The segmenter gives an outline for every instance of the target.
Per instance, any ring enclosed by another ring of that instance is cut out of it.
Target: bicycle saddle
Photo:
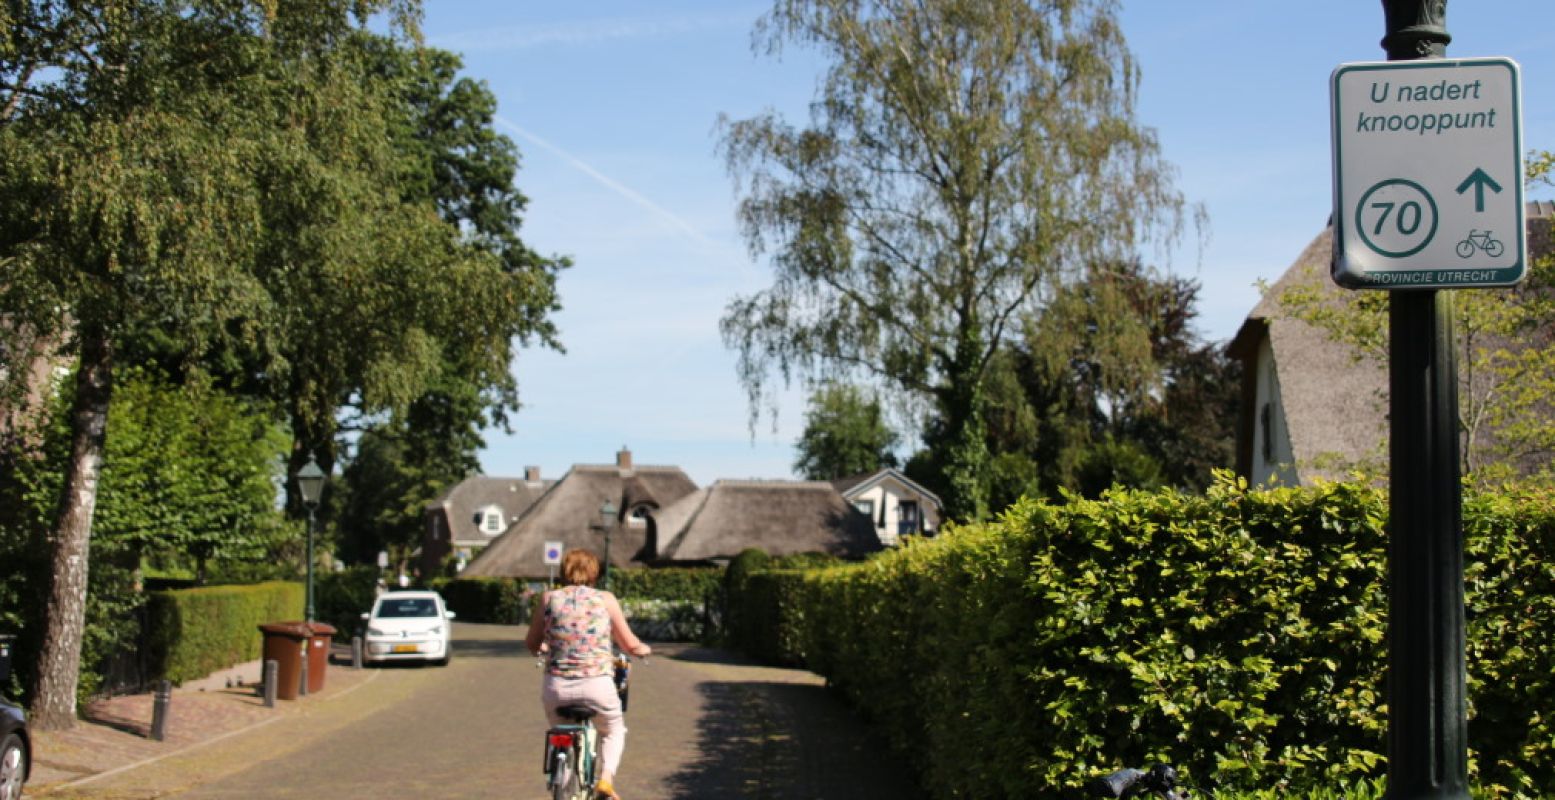
[[[556,708],[556,713],[563,718],[571,720],[575,722],[581,722],[592,719],[598,713],[590,707],[579,705],[569,705]]]

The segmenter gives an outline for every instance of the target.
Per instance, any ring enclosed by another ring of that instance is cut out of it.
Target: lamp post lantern
[[[297,473],[296,479],[303,503],[308,508],[306,583],[306,600],[305,617],[308,622],[313,622],[315,615],[314,574],[314,545],[316,509],[321,497],[326,476],[311,454],[309,460]]]
[[[604,589],[608,590],[610,585],[609,581],[610,569],[610,549],[611,535],[616,519],[618,509],[607,499],[599,509],[601,528],[604,535],[604,551],[601,584]]]

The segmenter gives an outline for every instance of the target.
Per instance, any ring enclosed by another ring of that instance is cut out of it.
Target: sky
[[[803,427],[805,395],[798,385],[780,395],[777,416],[764,415],[752,426],[749,405],[717,323],[730,299],[760,291],[771,283],[766,264],[749,253],[735,224],[736,188],[717,151],[717,122],[775,110],[801,124],[825,63],[815,52],[788,47],[778,59],[751,49],[751,25],[771,6],[734,0],[661,0],[657,2],[515,3],[510,0],[427,0],[424,31],[428,44],[462,54],[465,76],[486,82],[498,101],[497,129],[517,143],[523,160],[516,184],[530,200],[521,235],[538,252],[569,256],[575,264],[557,279],[563,309],[554,316],[566,353],[524,348],[514,363],[523,407],[511,420],[512,431],[488,430],[480,464],[488,475],[521,475],[527,465],[554,479],[574,464],[609,464],[624,445],[638,464],[677,465],[701,486],[720,478],[792,478],[793,444]],[[1199,332],[1210,341],[1229,339],[1258,299],[1258,283],[1276,279],[1325,224],[1332,206],[1329,77],[1339,63],[1383,60],[1381,2],[1312,0],[1300,3],[1239,0],[1134,0],[1123,2],[1123,31],[1142,72],[1137,119],[1155,130],[1182,194],[1209,215],[1205,236],[1188,234],[1174,251],[1142,253],[1150,262],[1201,282]],[[1509,56],[1522,66],[1523,140],[1527,148],[1555,149],[1555,5],[1545,0],[1459,0],[1448,4],[1449,57]],[[1547,189],[1528,199],[1555,199]]]

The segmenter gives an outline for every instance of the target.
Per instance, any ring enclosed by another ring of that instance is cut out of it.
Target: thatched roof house
[[[557,481],[541,479],[539,467],[527,467],[523,478],[487,476],[473,476],[446,490],[424,508],[424,534],[422,550],[422,572],[427,575],[435,574],[444,559],[452,552],[462,566],[499,536]]]
[[[872,521],[846,501],[833,485],[828,482],[723,480],[683,498],[658,513],[660,531],[674,531],[660,553],[660,560],[682,563],[729,560],[745,549],[754,548],[776,555],[822,552],[844,557],[858,557],[883,548]]]
[[[1229,353],[1243,362],[1243,387],[1237,439],[1237,472],[1254,484],[1308,485],[1316,478],[1339,479],[1355,467],[1385,467],[1387,456],[1387,363],[1332,338],[1327,331],[1294,317],[1285,299],[1296,292],[1318,307],[1342,307],[1351,290],[1338,288],[1331,279],[1332,227],[1320,232],[1284,274],[1267,290],[1229,345]],[[1550,224],[1555,215],[1555,202],[1528,203],[1530,255],[1551,254]]]
[[[633,466],[630,451],[622,449],[615,465],[576,465],[541,496],[463,570],[461,577],[540,577],[548,574],[543,557],[544,542],[557,540],[565,548],[587,548],[603,554],[606,540],[600,509],[607,504],[617,509],[609,537],[609,562],[614,569],[656,561],[661,529],[654,519],[654,511],[695,492],[698,488],[680,468],[665,466]]]

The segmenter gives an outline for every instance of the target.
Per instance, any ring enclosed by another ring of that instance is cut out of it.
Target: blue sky
[[[788,49],[780,60],[752,53],[749,30],[766,3],[665,0],[658,2],[514,3],[509,0],[428,0],[424,28],[428,43],[463,54],[466,75],[486,81],[499,101],[499,129],[517,143],[524,158],[518,184],[531,200],[522,235],[539,251],[570,255],[576,264],[558,280],[564,308],[556,317],[567,354],[525,349],[514,364],[524,407],[513,419],[513,434],[489,430],[481,461],[487,474],[516,475],[528,464],[555,478],[575,463],[606,463],[626,444],[639,464],[678,464],[703,486],[718,478],[790,477],[794,441],[802,427],[805,395],[797,388],[780,397],[780,413],[749,428],[749,408],[716,325],[729,299],[767,286],[767,267],[749,256],[735,226],[733,184],[717,155],[715,129],[720,113],[738,119],[772,108],[802,122],[822,63],[810,52]],[[1331,206],[1328,81],[1332,68],[1346,61],[1381,60],[1382,4],[1363,0],[1312,0],[1297,4],[1238,0],[1134,0],[1123,7],[1123,28],[1144,75],[1137,109],[1142,123],[1155,128],[1184,195],[1209,213],[1208,241],[1153,260],[1201,281],[1200,332],[1214,341],[1230,337],[1258,298],[1256,282],[1275,279],[1326,222]],[[1524,142],[1531,148],[1555,149],[1555,8],[1545,0],[1459,0],[1448,5],[1449,56],[1509,56],[1523,65]]]

